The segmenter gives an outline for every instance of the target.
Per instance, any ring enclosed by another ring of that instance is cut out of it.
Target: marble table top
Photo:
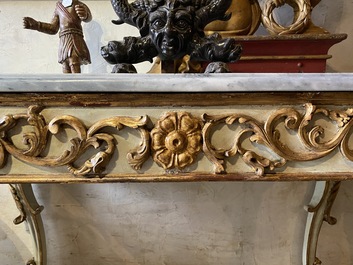
[[[0,75],[0,92],[272,92],[327,91],[353,91],[353,74],[348,73],[298,74],[241,74],[234,73],[230,74],[101,74],[97,75],[85,74],[67,75],[61,74],[55,75],[51,74],[29,75]]]

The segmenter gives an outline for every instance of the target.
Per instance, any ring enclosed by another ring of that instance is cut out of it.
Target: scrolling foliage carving
[[[239,156],[258,177],[264,176],[266,172],[271,172],[277,168],[284,167],[288,161],[309,161],[321,158],[329,154],[338,147],[345,159],[353,161],[353,151],[349,147],[352,126],[353,109],[339,110],[332,110],[325,108],[320,108],[306,103],[304,111],[293,108],[284,108],[273,111],[264,122],[249,115],[234,113],[218,115],[202,114],[200,118],[185,112],[167,112],[150,128],[146,125],[151,122],[147,116],[134,117],[124,116],[116,116],[98,121],[88,128],[84,123],[74,116],[65,115],[56,117],[47,123],[41,113],[42,109],[37,106],[29,107],[26,114],[6,115],[0,119],[0,164],[3,168],[6,164],[6,158],[9,154],[29,164],[50,167],[67,166],[69,172],[75,175],[91,177],[104,175],[105,166],[112,160],[113,153],[116,151],[117,141],[111,128],[117,129],[117,133],[125,127],[135,129],[140,133],[141,142],[127,154],[127,161],[133,169],[140,170],[143,164],[150,158],[158,165],[166,170],[183,170],[187,172],[189,166],[197,162],[198,154],[202,153],[214,166],[214,173],[232,173],[227,171],[225,161],[231,157]],[[66,127],[72,128],[77,136],[70,139],[70,148],[58,156],[43,155],[50,144],[51,137]],[[214,145],[213,133],[219,125],[229,125],[236,126],[237,130],[226,132],[232,136],[231,140],[226,143],[229,148],[220,148]],[[23,133],[22,137],[25,148],[18,148],[11,139],[11,131],[21,126],[20,120],[33,128],[31,132]],[[327,122],[337,130],[332,136],[325,135],[325,128],[317,122],[321,120]],[[294,145],[286,145],[285,134],[291,135],[295,141]],[[87,159],[80,162],[92,147],[96,151]],[[261,149],[265,149],[272,155],[263,155]],[[250,148],[245,142],[253,143]],[[278,129],[283,126],[283,130]]]
[[[323,108],[317,108],[311,104],[306,104],[304,115],[293,108],[285,108],[277,110],[269,116],[264,124],[249,116],[236,114],[217,116],[203,115],[205,125],[203,129],[204,147],[204,151],[209,160],[214,164],[217,173],[225,172],[224,160],[229,157],[239,154],[246,163],[253,168],[258,176],[263,176],[265,172],[265,168],[272,170],[285,165],[287,161],[309,161],[321,158],[329,154],[339,145],[341,153],[349,160],[353,161],[353,154],[349,147],[348,142],[352,125],[353,108],[341,111],[330,110]],[[215,148],[210,142],[210,134],[211,128],[220,123],[232,124],[237,123],[242,126],[242,130],[234,138],[231,149],[223,150]],[[280,159],[273,161],[260,155],[253,151],[243,148],[241,144],[243,135],[250,133],[249,141],[259,144],[264,145],[277,155]],[[296,133],[299,139],[297,144],[304,148],[300,150],[294,150],[281,141],[281,133],[275,128],[282,122],[286,129]],[[322,115],[328,118],[337,127],[337,131],[333,137],[322,142],[325,131],[322,126],[314,124],[313,119],[324,119]]]
[[[105,119],[97,122],[87,129],[85,125],[78,118],[66,115],[57,117],[53,119],[47,124],[43,116],[40,114],[41,108],[37,106],[31,106],[26,114],[10,115],[4,116],[0,121],[0,160],[2,168],[6,163],[6,157],[7,153],[21,160],[34,165],[55,167],[60,166],[67,166],[69,171],[75,175],[85,175],[90,176],[90,174],[99,175],[104,171],[105,167],[110,160],[116,148],[115,138],[111,134],[103,132],[103,128],[114,128],[119,131],[125,127],[136,129],[140,132],[142,140],[139,146],[129,152],[127,156],[129,164],[135,169],[140,169],[141,165],[149,158],[149,134],[145,128],[148,121],[147,116],[135,117],[131,117],[119,116]],[[60,156],[54,157],[43,156],[41,155],[49,143],[49,135],[53,135],[57,134],[63,126],[70,126],[78,135],[70,140],[71,146],[70,150],[65,150]],[[26,120],[28,124],[32,126],[33,132],[23,134],[23,142],[28,148],[22,149],[15,146],[9,135],[9,131],[19,124],[20,120]],[[74,164],[91,146],[99,151],[94,155],[78,167]]]

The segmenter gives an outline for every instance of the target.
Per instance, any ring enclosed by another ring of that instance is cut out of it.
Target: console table
[[[14,223],[28,222],[36,248],[35,256],[26,264],[47,265],[44,228],[40,214],[43,209],[37,202],[31,187],[31,183],[98,183],[121,182],[184,182],[207,181],[317,181],[312,200],[307,206],[308,214],[306,229],[303,233],[303,265],[321,264],[315,253],[322,222],[333,224],[337,221],[329,214],[340,185],[341,181],[353,179],[353,148],[350,144],[353,120],[353,75],[349,74],[181,74],[145,75],[135,74],[103,75],[0,75],[1,118],[0,123],[0,183],[9,185],[20,213]]]

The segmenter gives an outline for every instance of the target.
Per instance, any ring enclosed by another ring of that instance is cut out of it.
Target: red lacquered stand
[[[326,60],[333,57],[327,53],[331,47],[336,44],[347,38],[346,34],[303,34],[299,35],[258,36],[243,36],[235,37],[242,46],[243,50],[242,57],[238,62],[229,64],[230,70],[234,72],[261,73],[296,73],[300,72],[309,73],[322,73],[326,71]]]

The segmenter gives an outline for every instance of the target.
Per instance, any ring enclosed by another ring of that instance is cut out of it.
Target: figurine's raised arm
[[[85,22],[90,22],[92,20],[92,16],[90,11],[88,7],[85,4],[81,3],[82,4],[75,5],[75,9],[76,13],[81,20]]]
[[[24,17],[23,20],[24,28],[27,29],[36,30],[44,33],[53,35],[57,33],[59,29],[59,20],[58,16],[54,13],[52,20],[50,23],[41,22],[34,19],[30,17]]]
[[[24,17],[23,20],[23,25],[25,29],[27,29],[38,30],[39,26],[39,22],[34,19],[30,17]]]

